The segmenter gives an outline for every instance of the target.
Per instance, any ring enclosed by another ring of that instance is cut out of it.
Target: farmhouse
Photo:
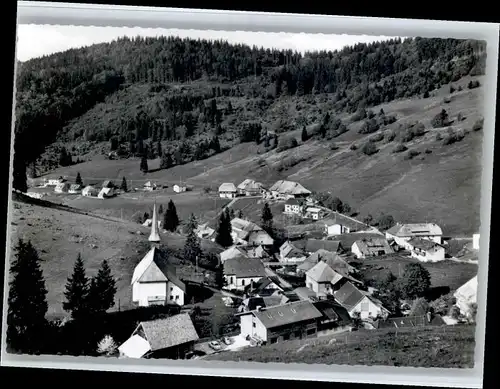
[[[374,319],[379,316],[385,318],[387,317],[390,312],[376,299],[366,293],[361,291],[350,282],[345,282],[340,289],[334,292],[334,299],[346,309],[352,318],[358,312],[361,319],[365,320],[372,317]]]
[[[69,191],[70,185],[68,182],[61,182],[63,183],[58,183],[55,187],[54,191],[57,193],[66,193]]]
[[[431,223],[409,224],[398,224],[386,231],[386,238],[394,240],[396,244],[410,251],[410,246],[408,245],[408,241],[413,238],[419,238],[433,241],[438,244],[442,244],[442,236],[443,234],[441,228],[437,224]]]
[[[343,248],[340,242],[335,240],[308,239],[300,240],[294,242],[295,247],[299,248],[309,254],[311,254],[321,249],[331,252],[336,253],[343,253]]]
[[[242,183],[239,184],[237,188],[240,195],[247,196],[254,196],[262,194],[263,188],[262,184],[253,180],[249,179],[245,179]]]
[[[317,220],[321,219],[324,215],[324,211],[320,208],[314,207],[310,207],[306,208],[304,217],[307,218],[314,219],[312,220]]]
[[[82,190],[81,185],[77,184],[73,184],[71,185],[70,185],[68,193],[73,194],[77,194],[81,192]]]
[[[143,190],[148,191],[152,191],[157,189],[157,184],[151,181],[149,181],[145,183],[143,187]]]
[[[102,184],[102,188],[114,188],[114,185],[111,180],[105,180]]]
[[[299,339],[311,337],[315,337],[317,333],[318,321],[323,315],[310,301],[298,301],[282,305],[266,308],[262,308],[239,314],[240,320],[241,335],[247,337],[255,338],[271,344],[292,339]]]
[[[101,199],[113,197],[115,194],[114,189],[109,187],[103,187],[100,191],[98,195],[98,198],[102,198]]]
[[[385,238],[382,236],[377,238],[366,238],[360,239],[355,241],[351,247],[351,251],[358,259],[377,256],[390,254],[394,252]]]
[[[301,204],[297,199],[293,198],[287,200],[284,205],[284,213],[287,214],[297,214],[297,215],[301,213],[303,208]]]
[[[260,260],[247,258],[238,257],[228,259],[224,262],[223,267],[224,278],[226,284],[225,288],[231,290],[235,289],[238,290],[244,290],[245,287],[253,282],[257,282],[266,275],[264,266]]]
[[[300,184],[296,182],[283,180],[279,180],[269,188],[269,190],[264,195],[265,198],[283,199],[285,200],[293,198],[306,198],[311,195],[311,191],[305,188]]]
[[[188,313],[181,313],[167,318],[150,321],[140,322],[130,338],[118,348],[121,357],[130,358],[150,358],[183,359],[187,353],[193,350],[194,343],[200,339]]]
[[[295,263],[304,261],[306,258],[306,253],[302,250],[298,248],[293,244],[289,241],[287,241],[280,246],[279,251],[279,261],[283,263]]]
[[[175,184],[173,187],[174,192],[179,193],[186,192],[187,190],[187,186],[182,184]]]
[[[470,317],[473,311],[472,306],[477,303],[477,285],[478,287],[477,275],[471,279],[459,288],[458,288],[454,294],[456,301],[455,305],[459,308],[461,313],[466,317]]]
[[[87,185],[82,191],[82,195],[88,197],[93,197],[97,196],[98,192],[98,191],[94,186],[90,185]]]
[[[237,197],[237,189],[233,183],[223,183],[219,188],[219,196],[222,198],[233,198]]]
[[[418,238],[412,238],[405,243],[410,250],[411,256],[423,262],[434,262],[443,261],[445,258],[445,251],[444,247],[430,240]]]

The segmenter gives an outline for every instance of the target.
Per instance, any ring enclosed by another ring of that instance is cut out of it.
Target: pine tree
[[[163,205],[161,204],[159,205],[158,214],[162,215],[160,214],[163,214],[164,209],[163,211]]]
[[[224,247],[228,247],[233,244],[233,240],[231,235],[232,229],[230,216],[228,211],[226,207],[225,211],[221,212],[217,229],[216,233],[215,242]]]
[[[200,241],[196,234],[196,230],[198,226],[197,221],[194,215],[195,214],[191,214],[187,226],[187,236],[184,248],[184,260],[191,262],[196,262],[197,258],[201,253]]]
[[[102,314],[115,305],[114,299],[116,292],[116,282],[112,275],[108,262],[104,260],[97,274],[91,281],[89,293],[88,304],[89,308],[93,314]]]
[[[7,342],[9,347],[13,350],[25,353],[33,353],[39,351],[40,341],[43,336],[42,331],[46,328],[47,322],[45,318],[48,308],[46,298],[47,292],[43,275],[40,265],[41,260],[36,250],[29,240],[26,244],[23,240],[19,239],[18,244],[15,249],[16,253],[15,258],[10,268],[10,273],[12,277],[9,287],[7,321]]]
[[[83,186],[83,182],[80,174],[78,171],[75,181],[75,184],[82,186]]]
[[[163,152],[161,157],[160,168],[162,169],[166,169],[170,168],[173,164],[172,156],[169,151],[164,151],[166,152]]]
[[[302,132],[301,136],[302,142],[306,142],[308,139],[308,134],[305,126],[303,126]]]
[[[145,155],[144,154],[141,158],[140,166],[140,170],[145,173],[147,173],[149,169],[147,159]]]
[[[23,193],[27,193],[27,186],[26,163],[19,154],[15,152],[14,156],[13,167],[13,182],[12,184],[14,189],[19,191]]]
[[[68,279],[66,285],[64,295],[66,299],[63,303],[63,309],[71,314],[72,319],[80,319],[85,318],[88,312],[89,280],[86,275],[83,261],[80,254],[78,254],[77,259],[74,266],[73,273]]]
[[[263,207],[261,217],[262,227],[266,232],[271,233],[273,229],[273,215],[269,206],[267,202],[266,202]]]
[[[120,188],[123,192],[127,192],[128,191],[127,182],[125,176],[124,178],[123,176],[122,181]]]
[[[171,199],[168,204],[166,212],[164,214],[164,218],[163,225],[165,230],[172,232],[176,231],[177,228],[179,224],[179,220],[174,202]]]

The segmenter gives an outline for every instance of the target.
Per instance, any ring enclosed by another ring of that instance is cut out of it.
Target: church
[[[153,213],[151,227],[151,233],[148,240],[151,244],[151,248],[141,261],[135,267],[131,283],[132,287],[132,301],[139,306],[164,305],[175,305],[184,306],[186,286],[176,275],[176,270],[174,266],[169,265],[167,259],[159,247],[161,242],[157,220],[156,203],[153,209]]]

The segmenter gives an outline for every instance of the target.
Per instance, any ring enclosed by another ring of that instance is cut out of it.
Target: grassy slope
[[[107,259],[117,283],[117,291],[114,310],[118,308],[118,300],[122,310],[131,307],[131,289],[130,282],[134,268],[150,248],[147,240],[149,229],[133,223],[103,218],[14,201],[11,231],[12,248],[19,238],[31,240],[43,260],[43,269],[48,291],[49,315],[56,316],[63,314],[62,308],[63,292],[67,278],[72,271],[77,252],[82,254],[89,276],[93,276],[97,271],[103,259]],[[172,250],[182,249],[185,238],[176,234],[162,234],[162,244]],[[180,278],[187,277],[193,272],[192,266],[185,265],[176,268]],[[205,251],[220,252],[219,248],[210,242],[202,241]],[[141,230],[142,235],[135,234]]]
[[[393,328],[374,331],[365,330],[357,332],[297,341],[288,341],[283,343],[261,347],[249,348],[234,352],[226,352],[209,356],[207,360],[295,363],[345,364],[354,365],[378,365],[445,368],[471,368],[474,364],[475,326],[445,326],[441,327],[432,327],[401,329],[396,332]],[[334,337],[335,341],[329,344]]]
[[[200,187],[210,186],[214,189],[223,182],[240,182],[246,177],[252,177],[269,185],[278,179],[296,180],[314,191],[331,191],[360,211],[362,216],[369,214],[376,216],[382,212],[390,213],[399,221],[420,221],[433,220],[442,226],[445,234],[470,235],[479,229],[479,191],[481,166],[482,132],[469,132],[461,142],[446,146],[435,140],[436,131],[445,134],[446,129],[432,129],[429,121],[444,107],[453,121],[460,112],[467,118],[463,121],[453,123],[453,128],[470,130],[476,120],[482,116],[482,101],[483,87],[471,90],[466,89],[468,77],[452,85],[465,87],[463,91],[452,93],[450,103],[444,103],[443,98],[449,95],[449,86],[443,87],[427,99],[412,99],[396,101],[373,108],[375,113],[382,107],[387,114],[395,114],[399,121],[387,127],[397,132],[399,124],[418,120],[425,124],[428,132],[425,136],[408,143],[408,148],[420,151],[421,155],[411,160],[404,160],[404,153],[396,154],[391,153],[396,143],[378,142],[379,153],[366,157],[360,150],[353,151],[349,148],[351,144],[362,145],[369,136],[356,133],[360,123],[350,125],[350,131],[331,141],[311,140],[295,149],[281,152],[272,151],[264,154],[257,154],[258,146],[252,143],[238,145],[216,156],[167,170],[160,170],[144,175],[139,170],[139,161],[134,159],[117,161],[106,160],[102,157],[95,157],[92,161],[67,168],[58,169],[53,173],[74,176],[79,171],[84,179],[119,178],[123,175],[138,182],[153,179],[172,184],[181,179]],[[313,116],[317,106],[301,103],[304,107],[297,111],[293,99],[279,99],[266,112],[262,120],[269,123],[277,121],[284,109],[289,117]],[[281,160],[293,158],[304,160],[289,169],[279,172],[277,167]],[[160,161],[149,161],[150,168],[154,169]],[[339,147],[333,152],[329,145],[333,142]],[[300,138],[300,130],[288,134]],[[424,154],[425,149],[433,150],[431,154]]]

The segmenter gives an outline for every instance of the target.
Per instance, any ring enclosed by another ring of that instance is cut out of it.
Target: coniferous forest
[[[255,141],[271,148],[277,146],[278,134],[316,123],[321,133],[345,131],[336,120],[328,120],[341,112],[353,113],[359,110],[401,98],[424,98],[441,85],[458,80],[464,76],[485,74],[486,42],[469,40],[419,38],[360,44],[333,52],[298,53],[230,44],[226,42],[161,37],[157,38],[123,38],[116,41],[63,52],[18,64],[17,77],[14,176],[14,187],[24,191],[27,171],[34,175],[66,164],[76,163],[106,141],[106,152],[114,152],[118,158],[141,156],[149,159],[161,157],[164,168],[208,157],[241,142]],[[262,119],[263,114],[278,101],[312,101],[319,94],[329,103],[314,115],[304,115],[299,122],[280,118],[270,122]],[[67,150],[59,142],[74,142],[73,150]],[[233,108],[231,98],[237,98],[245,103]]]

